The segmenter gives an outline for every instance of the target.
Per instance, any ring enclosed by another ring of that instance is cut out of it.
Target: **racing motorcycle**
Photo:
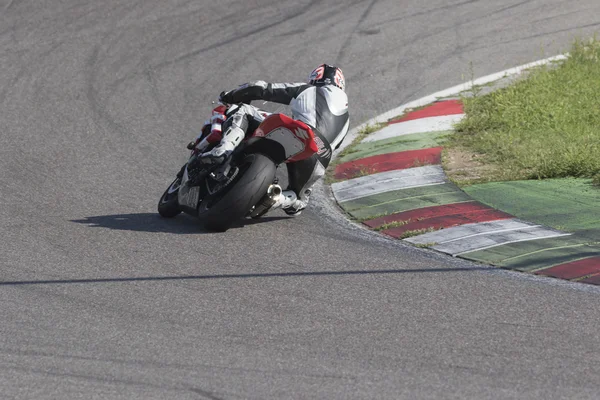
[[[238,220],[245,218],[258,218],[267,213],[277,201],[282,192],[275,175],[278,164],[300,161],[307,158],[318,152],[318,147],[314,133],[310,127],[301,121],[294,120],[283,114],[271,114],[249,135],[243,140],[223,163],[216,165],[191,163],[198,155],[211,149],[220,143],[222,136],[221,127],[226,124],[227,105],[220,105],[212,111],[212,117],[196,140],[187,145],[192,154],[187,162],[161,197],[158,204],[158,212],[162,217],[172,218],[182,212],[199,218],[206,229],[214,231],[225,231]]]

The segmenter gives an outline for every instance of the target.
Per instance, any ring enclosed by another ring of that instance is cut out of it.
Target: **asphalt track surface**
[[[493,270],[382,239],[347,223],[321,190],[308,212],[293,220],[280,213],[221,235],[203,232],[191,218],[159,219],[155,212],[156,201],[188,153],[183,147],[202,124],[217,93],[254,78],[275,81],[301,80],[322,61],[339,63],[346,73],[353,125],[406,102],[467,80],[472,75],[481,76],[565,51],[573,37],[600,31],[598,0],[503,0],[233,1],[74,1],[0,0],[0,235],[0,395],[1,399],[238,399],[293,398],[346,399],[389,398],[597,398],[599,392],[600,292],[597,288]]]

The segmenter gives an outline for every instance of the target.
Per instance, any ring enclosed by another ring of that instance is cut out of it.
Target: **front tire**
[[[272,160],[261,154],[250,154],[245,156],[237,166],[239,170],[237,177],[232,182],[219,192],[204,198],[198,209],[198,216],[203,222],[206,229],[224,232],[236,221],[246,216],[250,209],[258,203],[265,194],[275,178],[276,166]]]
[[[162,218],[172,218],[176,216],[181,213],[181,210],[178,201],[178,195],[179,189],[181,182],[181,178],[176,178],[169,187],[163,194],[160,199],[158,205],[158,212]]]

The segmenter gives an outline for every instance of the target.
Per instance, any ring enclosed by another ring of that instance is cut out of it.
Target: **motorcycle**
[[[173,218],[182,212],[197,217],[207,230],[224,232],[232,226],[235,222],[244,218],[258,218],[267,213],[277,201],[282,192],[275,175],[278,165],[302,160],[310,157],[319,151],[314,132],[308,125],[282,114],[271,114],[249,135],[243,140],[222,164],[196,166],[190,162],[202,153],[208,151],[220,143],[222,136],[221,127],[226,121],[227,105],[220,105],[213,110],[212,117],[196,140],[187,145],[192,154],[175,179],[159,199],[158,212],[164,218]]]

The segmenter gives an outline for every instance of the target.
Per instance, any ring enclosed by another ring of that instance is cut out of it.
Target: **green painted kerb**
[[[459,257],[494,265],[505,268],[528,272],[543,268],[547,268],[552,266],[577,260],[588,257],[600,255],[600,243],[596,243],[590,242],[584,238],[574,235],[554,238],[543,239],[512,243],[483,250],[463,254]]]
[[[471,200],[472,199],[453,184],[442,184],[398,190],[379,194],[341,203],[342,207],[357,219],[364,219],[406,211],[425,207],[449,204]]]
[[[581,231],[587,231],[589,235],[600,232],[600,189],[592,185],[590,179],[581,179],[568,178],[533,181],[519,181],[479,184],[463,188],[463,190],[477,200],[522,219],[570,232]]]
[[[452,133],[452,131],[438,131],[423,133],[411,134],[373,142],[360,143],[354,146],[349,150],[346,151],[346,155],[339,160],[340,163],[351,161],[367,157],[395,152],[414,150],[436,147],[440,146],[444,142],[444,137]]]

